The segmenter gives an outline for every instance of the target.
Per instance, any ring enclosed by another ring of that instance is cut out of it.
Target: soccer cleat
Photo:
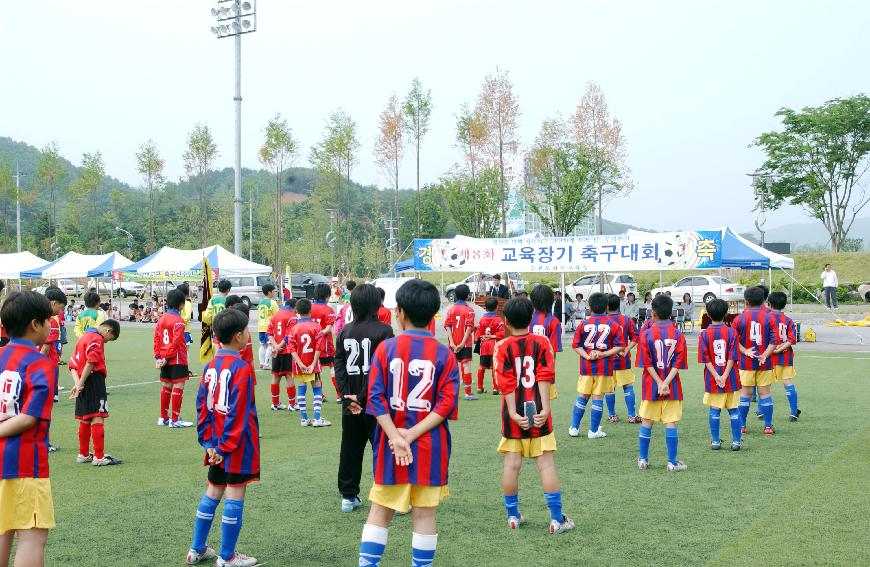
[[[734,451],[738,451],[741,449],[742,443],[740,442],[736,442],[736,441],[731,443],[731,450]]]
[[[775,434],[775,431],[773,427],[765,427],[763,431],[763,434],[767,436],[771,436]]]
[[[486,390],[482,388],[478,388],[477,391],[478,394],[484,394],[488,392]]]
[[[360,499],[357,497],[355,497],[351,499],[343,498],[341,501],[341,512],[348,513],[362,506]]]
[[[169,420],[168,427],[171,428],[187,428],[193,426],[193,422],[185,421],[179,417],[179,419],[175,421]]]
[[[48,449],[47,449],[49,453],[56,452],[59,450],[59,447],[49,443],[48,445]]]
[[[495,389],[492,391],[492,395],[500,395],[500,391]]]
[[[798,416],[794,414],[789,414],[788,419],[789,422],[797,422],[798,420]]]
[[[639,424],[642,422],[642,418],[639,417],[641,416],[629,416],[627,420],[628,424]]]
[[[510,516],[508,519],[508,527],[511,529],[518,529],[519,526],[523,524],[525,521],[521,513],[519,516]]]
[[[281,403],[277,404],[271,404],[270,409],[273,411],[277,411],[287,409],[287,408],[288,407]]]
[[[563,518],[561,522],[555,520],[551,520],[549,528],[549,533],[553,535],[565,532],[575,528],[574,521],[563,514]]]
[[[157,423],[158,426],[165,426],[169,425],[170,421],[167,417],[167,419],[162,418],[158,418]]]
[[[61,392],[65,391],[67,389],[64,386],[60,385],[58,385],[58,391]]]
[[[313,427],[323,427],[332,426],[331,422],[323,418],[319,418],[321,419],[312,419],[310,425]]]
[[[646,470],[648,466],[648,461],[644,459],[638,457],[637,462],[639,470]]]
[[[288,404],[286,409],[290,412],[295,412],[299,411],[297,405],[295,404]]]
[[[603,438],[607,436],[605,432],[599,427],[597,431],[588,431],[587,436],[588,439],[592,439]]]
[[[748,431],[746,425],[742,426],[741,431],[742,434],[747,434]]]
[[[57,403],[59,400],[58,396],[56,395],[54,395],[53,398],[53,402]]]
[[[800,417],[800,416],[802,412],[800,409],[798,409],[796,415],[796,417]]]
[[[217,553],[212,548],[206,547],[202,553],[198,553],[194,550],[190,549],[186,558],[186,564],[190,565],[194,565],[207,560],[213,560],[218,558]]]
[[[611,415],[613,416],[608,416],[608,422],[613,423],[617,423],[621,420],[620,419],[618,415]]]
[[[471,401],[478,400],[478,398],[476,395],[472,394],[466,394],[463,398],[467,401]]]
[[[758,411],[757,411],[755,415],[758,420],[763,420],[764,418],[764,414]]]
[[[717,450],[717,451],[721,449],[722,442],[723,441],[720,440],[716,441],[712,441],[711,445],[711,449],[713,450]]]
[[[236,551],[230,560],[225,560],[218,556],[216,565],[219,567],[253,567],[257,565],[257,561],[255,558],[246,556]]]
[[[570,427],[568,431],[569,436],[574,437],[579,437],[579,429],[577,428]]]
[[[311,420],[303,418],[301,419],[300,420],[300,425],[303,427],[308,427],[311,423],[312,420]]]
[[[84,464],[89,463],[93,461],[93,455],[87,455],[87,456],[79,454],[76,458],[76,463],[79,464]]]
[[[667,472],[679,472],[687,470],[687,465],[681,461],[677,461],[676,463],[667,463]]]
[[[92,462],[92,466],[106,466],[119,465],[123,463],[123,460],[114,458],[110,455],[106,454],[103,458],[99,459],[94,458]]]

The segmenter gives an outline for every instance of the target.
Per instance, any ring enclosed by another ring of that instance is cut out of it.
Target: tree
[[[479,96],[478,106],[486,126],[488,137],[488,143],[493,160],[497,163],[499,174],[499,195],[501,218],[501,234],[503,238],[507,235],[506,215],[507,209],[507,188],[505,180],[505,149],[514,153],[518,141],[516,137],[517,123],[520,113],[517,101],[512,91],[512,84],[508,77],[508,73],[497,68],[495,75],[487,75],[484,80],[482,91]]]
[[[432,108],[431,90],[424,90],[418,77],[412,81],[411,89],[406,97],[404,105],[405,126],[415,150],[416,164],[416,223],[414,234],[418,233],[421,222],[420,207],[420,154],[421,140],[429,131]]]
[[[485,147],[488,136],[486,121],[478,106],[472,111],[467,104],[463,104],[456,122],[456,142],[464,157],[470,176],[470,195],[473,218],[478,219],[481,214],[480,208],[487,199],[487,195],[481,195],[478,185],[478,169],[485,164]],[[480,222],[475,222],[476,231],[480,229]],[[470,233],[474,236],[480,234]],[[494,208],[498,208],[497,202]]]
[[[98,207],[99,191],[102,185],[105,174],[105,168],[101,153],[98,151],[94,153],[84,153],[79,178],[75,181],[74,193],[82,203],[89,201],[92,210],[93,218],[97,218],[98,214]]]
[[[208,204],[206,192],[205,175],[209,171],[218,153],[217,147],[209,128],[206,124],[198,122],[188,136],[186,149],[183,156],[185,170],[189,178],[196,181],[198,193],[198,225],[199,241],[204,246],[208,245]]]
[[[404,149],[404,116],[403,109],[394,93],[389,99],[386,107],[380,116],[379,132],[374,145],[375,162],[381,170],[390,180],[395,190],[394,203],[395,218],[397,225],[397,232],[401,235],[401,226],[399,204],[399,169]],[[396,245],[398,249],[402,251],[401,238]]]
[[[281,271],[281,244],[282,238],[280,237],[282,221],[282,179],[284,171],[298,155],[298,145],[286,120],[281,118],[280,114],[276,114],[267,124],[265,141],[259,151],[259,161],[274,172],[276,185],[275,192],[274,240],[273,265],[277,273]]]
[[[832,252],[841,250],[856,216],[870,201],[870,197],[863,185],[862,178],[870,166],[870,99],[864,94],[845,99],[834,99],[818,107],[806,107],[799,111],[783,108],[775,114],[783,120],[784,131],[763,133],[753,143],[762,148],[767,157],[761,169],[773,176],[772,182],[759,185],[759,189],[764,194],[767,206],[775,209],[786,203],[802,207],[810,216],[822,222],[830,236]]]
[[[148,226],[148,241],[146,247],[146,252],[154,252],[157,248],[155,207],[155,193],[163,188],[165,180],[163,174],[165,162],[160,156],[155,143],[150,139],[142,145],[136,155],[139,173],[143,176],[148,194],[149,205]]]
[[[48,193],[49,198],[48,219],[48,237],[54,242],[56,238],[57,216],[57,203],[56,194],[59,187],[65,180],[67,173],[61,158],[57,142],[50,142],[43,148],[37,165],[36,176],[38,182]]]
[[[500,181],[500,173],[496,165],[481,170],[473,182],[468,171],[455,169],[440,179],[439,187],[444,203],[458,233],[479,238],[490,238],[498,235],[500,218],[498,189]],[[468,198],[469,194],[476,196],[473,200]]]

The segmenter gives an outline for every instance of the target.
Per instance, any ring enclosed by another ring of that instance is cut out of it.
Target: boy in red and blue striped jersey
[[[48,530],[55,527],[48,461],[48,434],[53,403],[53,393],[58,377],[57,367],[44,355],[38,352],[37,347],[45,342],[49,333],[49,319],[52,315],[51,303],[43,296],[31,291],[10,294],[2,306],[0,317],[9,336],[8,344],[0,348],[0,449],[2,472],[0,483],[0,548],[3,552],[0,562],[6,566],[15,535],[17,534],[16,564],[42,565]]]
[[[617,294],[608,294],[608,315],[614,319],[622,331],[622,338],[625,345],[622,351],[614,357],[614,372],[613,376],[614,388],[620,385],[623,389],[624,397],[628,415],[628,424],[638,424],[642,421],[636,414],[636,399],[633,385],[636,379],[634,374],[631,370],[631,350],[636,347],[639,335],[634,319],[620,313],[621,299]],[[618,422],[619,418],[615,410],[615,396],[613,392],[605,393],[605,401],[608,412],[608,421],[614,423]]]
[[[758,287],[749,287],[744,292],[744,298],[748,307],[733,320],[732,325],[738,334],[739,372],[742,390],[739,406],[743,433],[746,433],[746,423],[752,395],[753,387],[757,387],[759,404],[764,418],[764,435],[771,435],[775,433],[772,423],[773,413],[773,400],[769,390],[774,378],[770,357],[779,342],[772,314],[763,308],[764,290]]]
[[[529,297],[534,307],[530,328],[533,334],[546,337],[552,345],[554,356],[563,351],[562,342],[562,326],[560,317],[553,315],[554,292],[548,285],[538,284],[533,289]],[[550,386],[550,399],[557,399],[556,379],[554,375],[553,381]]]
[[[798,395],[793,380],[797,375],[795,370],[793,345],[797,343],[797,333],[795,323],[783,312],[788,300],[786,294],[782,292],[773,292],[767,297],[780,344],[776,346],[772,354],[773,370],[775,381],[783,383],[790,409],[788,419],[791,423],[797,421],[801,412],[798,406]]]
[[[718,451],[721,447],[720,430],[721,409],[726,409],[730,419],[732,438],[731,450],[740,450],[742,438],[738,399],[741,385],[736,366],[738,358],[736,331],[723,323],[729,307],[725,301],[717,298],[707,303],[705,308],[713,323],[700,333],[698,345],[698,362],[704,365],[704,379],[705,389],[704,404],[709,406],[709,424],[711,436],[711,448]]]
[[[437,540],[436,521],[437,506],[448,494],[448,472],[451,449],[451,435],[446,420],[457,418],[459,383],[456,357],[427,331],[430,320],[438,312],[440,301],[438,290],[430,282],[414,279],[402,285],[396,293],[398,323],[404,333],[380,343],[375,352],[371,364],[366,412],[377,419],[373,442],[374,484],[369,495],[372,505],[363,531],[359,551],[359,565],[379,566],[387,543],[388,527],[395,511],[406,512],[413,505],[412,565],[419,567],[433,565]]]
[[[608,300],[604,293],[593,293],[589,299],[589,305],[593,315],[581,322],[576,330],[572,344],[573,348],[579,355],[580,373],[577,390],[579,394],[575,401],[572,416],[572,422],[568,432],[571,437],[579,437],[579,429],[589,398],[593,399],[590,420],[590,428],[586,437],[593,439],[606,437],[600,426],[604,410],[603,401],[604,394],[613,391],[613,376],[615,359],[625,346],[622,336],[622,330],[612,318],[606,315]]]
[[[552,535],[574,529],[574,522],[562,513],[562,501],[559,481],[555,466],[556,441],[553,431],[549,389],[555,374],[555,360],[550,342],[546,338],[528,333],[534,307],[528,299],[514,298],[505,303],[504,312],[510,336],[497,344],[494,357],[497,379],[503,396],[502,409],[502,439],[497,450],[505,456],[503,477],[504,505],[508,515],[508,527],[516,530],[524,521],[519,511],[518,482],[523,457],[536,460],[551,518],[549,530]]]
[[[652,301],[653,323],[649,329],[641,333],[638,352],[638,366],[643,368],[642,381],[642,400],[639,411],[642,422],[639,432],[639,450],[638,465],[641,470],[646,469],[649,461],[648,454],[653,422],[664,423],[668,458],[667,471],[672,472],[684,471],[688,467],[677,459],[678,447],[678,437],[677,422],[681,420],[683,394],[678,370],[687,369],[686,343],[683,334],[670,320],[674,302],[668,295],[659,295]]]
[[[212,330],[222,347],[204,369],[197,394],[197,428],[199,443],[205,449],[204,464],[209,467],[207,489],[200,502],[197,510],[192,544],[186,559],[187,564],[196,564],[204,560],[217,559],[218,567],[251,567],[257,564],[257,560],[237,552],[235,548],[241,530],[246,485],[260,479],[259,427],[254,396],[254,371],[252,366],[241,358],[239,353],[251,339],[248,327],[248,315],[236,309],[224,309],[213,319]],[[217,507],[224,494],[226,498],[222,515],[222,535],[220,553],[207,546],[207,539]]]

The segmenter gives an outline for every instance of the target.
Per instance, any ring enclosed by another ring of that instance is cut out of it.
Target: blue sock
[[[634,390],[633,385],[625,385],[624,388],[624,394],[625,402],[629,418],[630,417],[636,417],[636,399]]]
[[[731,428],[732,440],[739,443],[742,441],[742,435],[740,419],[739,412],[737,408],[733,408],[728,410],[730,421]]]
[[[759,398],[759,404],[761,408],[764,419],[764,427],[771,427],[772,425],[773,412],[774,408],[773,403],[773,398],[769,396],[765,398]]]
[[[519,517],[519,500],[518,493],[514,495],[504,495],[504,506],[506,510],[508,517]]]
[[[212,525],[215,511],[220,501],[203,494],[202,498],[198,506],[195,519],[193,540],[190,548],[194,550],[198,553],[205,552],[207,542],[207,538]]]
[[[571,427],[578,430],[586,409],[587,399],[582,396],[578,396],[575,401],[572,417],[572,423]]]
[[[608,416],[613,416],[616,414],[615,409],[615,393],[605,393],[605,400],[608,412]]]
[[[590,431],[596,432],[599,429],[604,409],[602,400],[593,400],[590,418]]]
[[[751,403],[751,398],[741,396],[739,400],[739,407],[740,423],[741,427],[745,427]]]
[[[793,384],[785,386],[785,392],[789,403],[790,411],[790,415],[797,416],[798,408],[798,394],[795,386]]]
[[[314,419],[317,420],[321,419],[322,401],[322,386],[313,386],[313,399]]]
[[[649,446],[651,439],[652,428],[641,425],[639,429],[639,458],[645,461],[648,461]]]
[[[306,402],[307,385],[303,384],[298,386],[297,387],[297,407],[299,410],[301,419],[307,420],[308,416]]]
[[[712,440],[714,443],[721,441],[720,436],[720,422],[721,412],[720,408],[710,407],[709,410],[709,426]]]
[[[225,561],[230,560],[234,556],[236,544],[241,530],[244,504],[244,500],[236,500],[228,499],[225,501],[222,518],[222,535],[220,555]]]
[[[665,432],[666,438],[666,443],[668,458],[668,463],[673,464],[677,463],[678,440],[678,430],[675,428],[666,428]]]
[[[551,519],[562,523],[564,516],[562,512],[562,504],[561,491],[555,492],[546,492],[544,493],[548,507],[550,511]]]
[[[437,542],[437,534],[431,535],[412,533],[412,567],[432,567],[434,560]]]
[[[387,542],[389,529],[365,523],[362,533],[361,541],[359,549],[359,565],[369,565],[373,567],[378,567],[382,559]]]

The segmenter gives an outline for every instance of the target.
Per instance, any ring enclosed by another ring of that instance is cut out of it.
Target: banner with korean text
[[[628,234],[578,237],[526,237],[499,239],[478,239],[460,236],[450,239],[415,239],[414,244],[414,270],[419,271],[448,271],[498,273],[511,271],[526,272],[579,272],[707,269],[720,267],[722,255],[722,230],[657,233],[633,232]]]

